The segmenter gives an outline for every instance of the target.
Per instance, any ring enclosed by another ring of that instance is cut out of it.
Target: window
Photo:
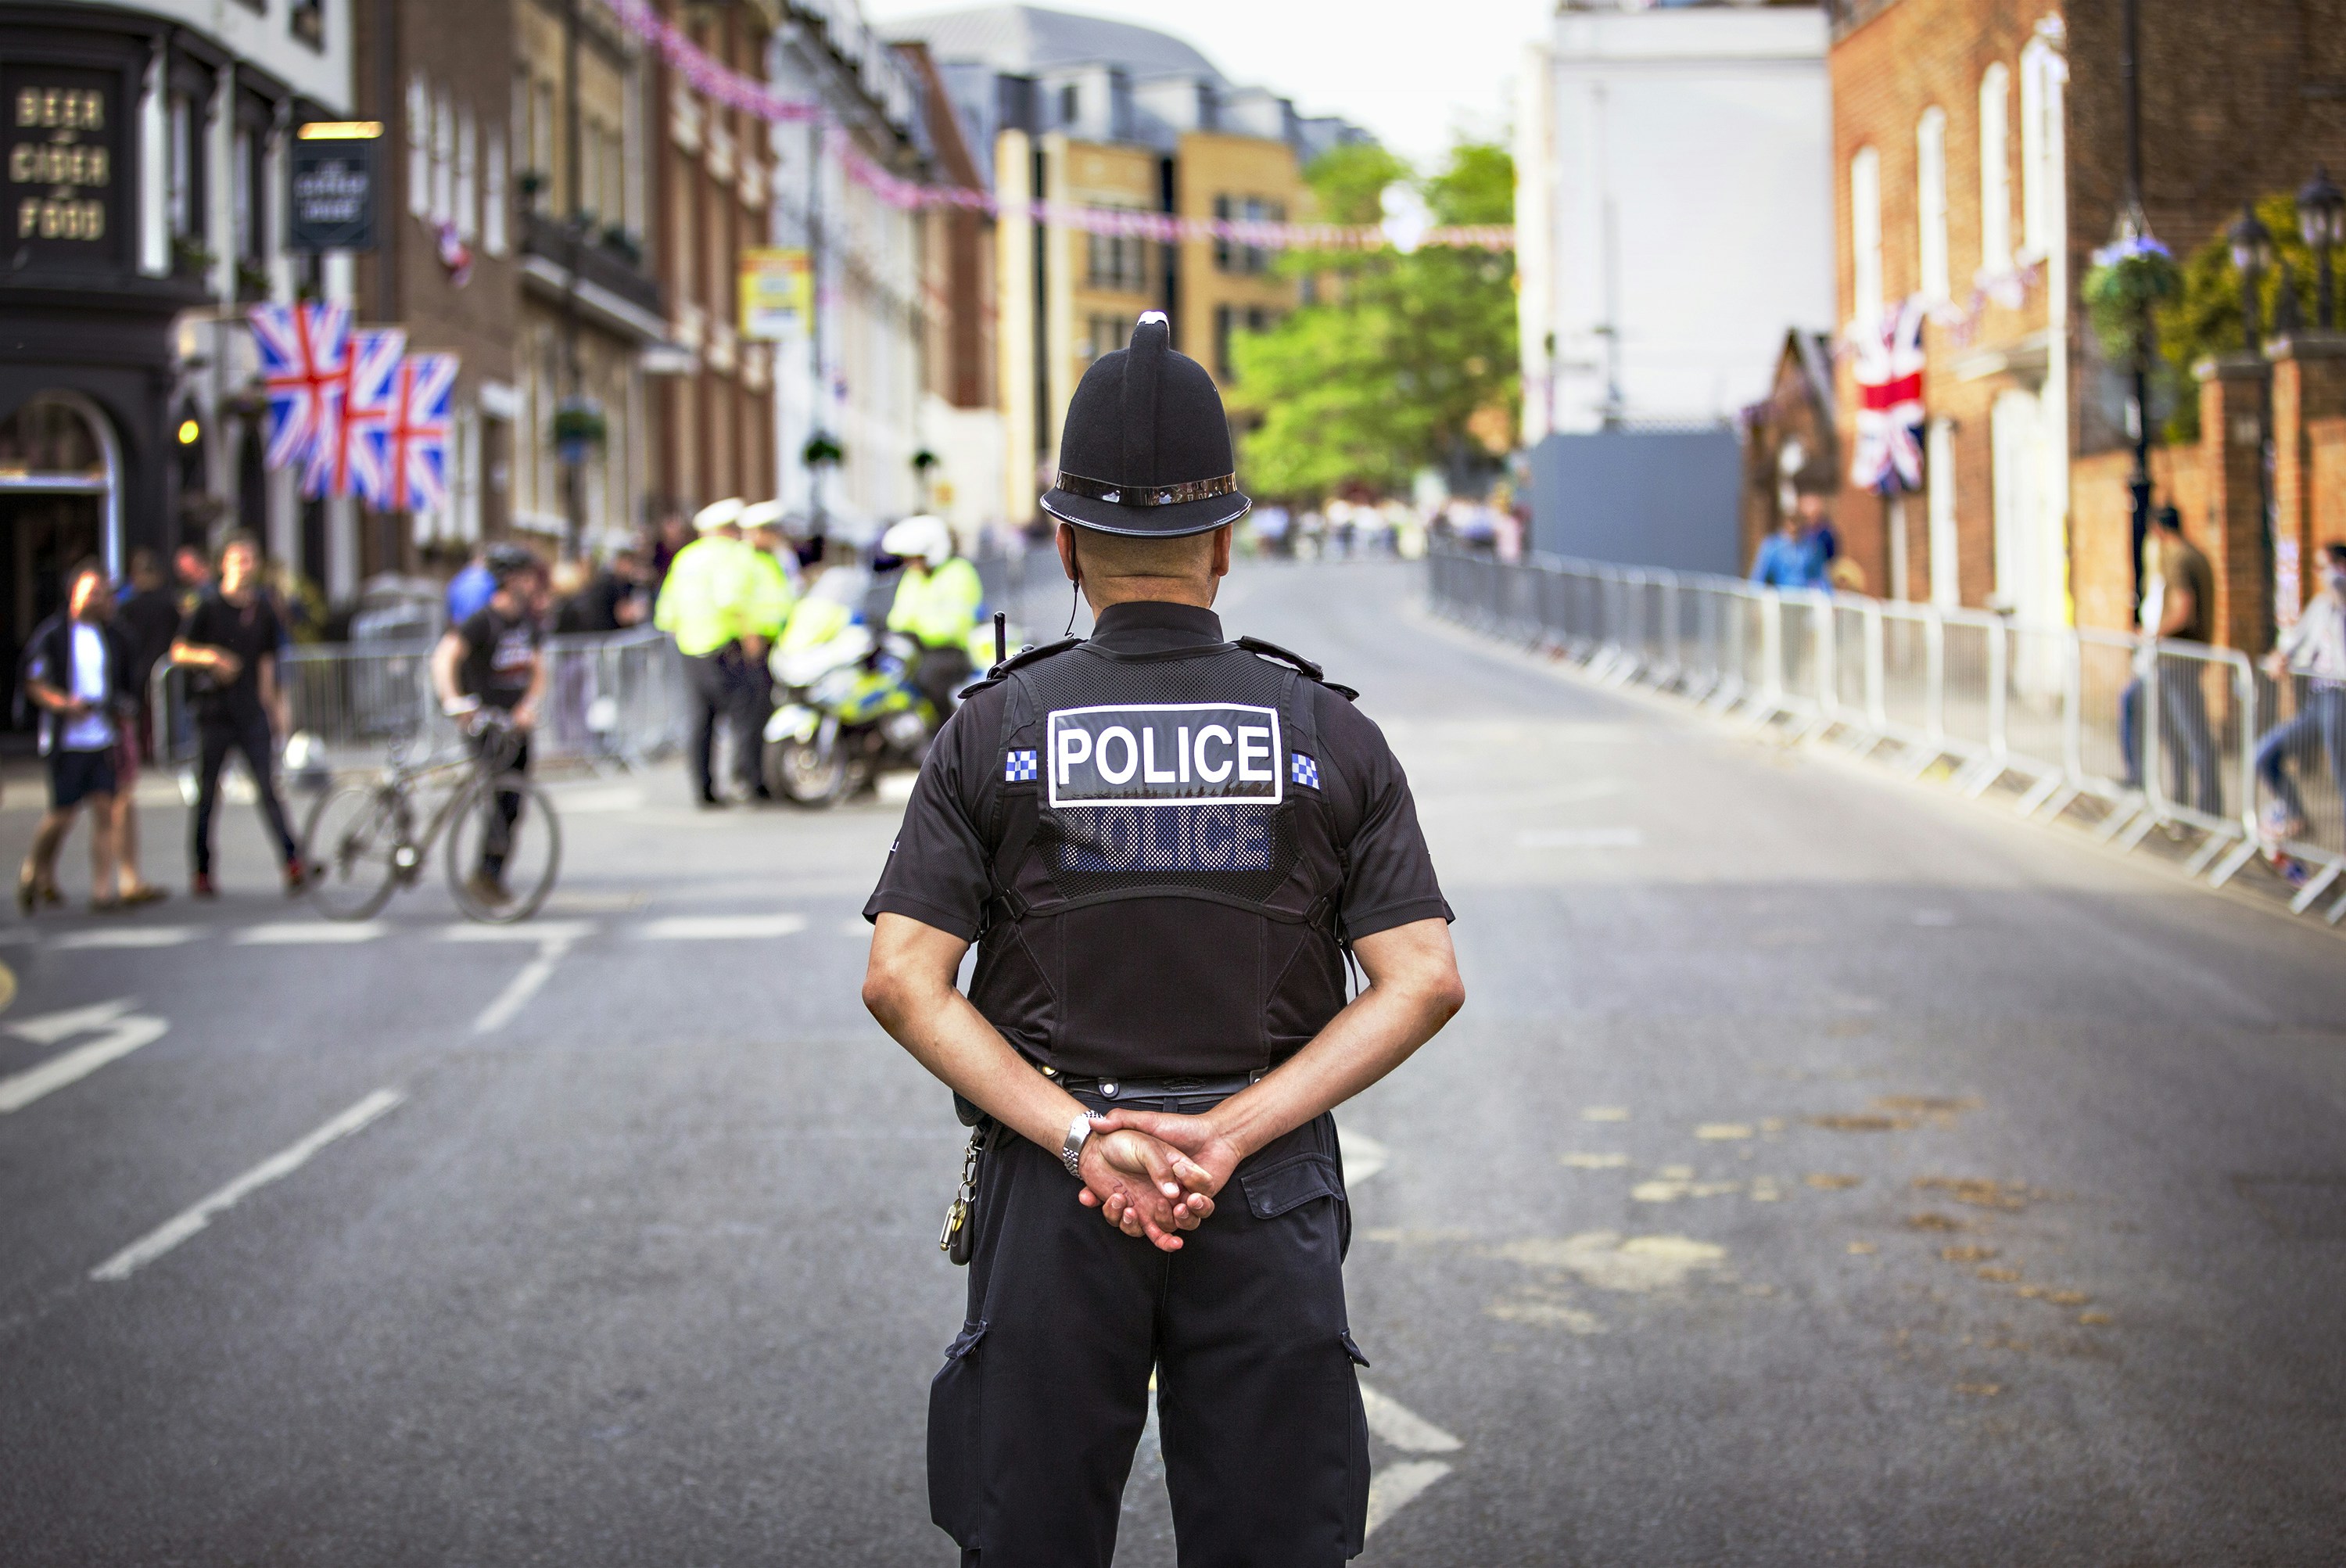
[[[1271,253],[1264,248],[1218,239],[1215,247],[1215,267],[1219,271],[1247,276],[1260,275],[1269,270]],[[1283,223],[1284,205],[1257,198],[1216,197],[1214,203],[1214,217],[1224,221]]]
[[[167,202],[171,235],[201,237],[201,203],[197,182],[202,162],[197,140],[202,117],[195,102],[187,95],[172,95],[168,112],[168,160]]]
[[[2047,257],[2059,242],[2064,227],[2063,132],[2061,119],[2066,66],[2060,54],[2041,39],[2031,44],[2022,58],[2021,136],[2023,247],[2033,257]]]
[[[258,168],[260,153],[260,138],[250,127],[240,127],[233,136],[231,178],[231,229],[233,253],[239,261],[258,261],[262,254],[262,237],[257,199],[264,186]]]
[[[434,94],[434,107],[432,119],[430,219],[435,225],[453,221],[454,203],[454,115],[453,103],[445,88]]]
[[[324,46],[325,22],[323,0],[293,0],[289,14],[289,28],[293,36],[315,49],[322,50]]]
[[[1935,106],[1923,114],[1916,130],[1918,247],[1921,293],[1936,302],[1951,299],[1952,288],[1949,251],[1945,155],[1945,114]]]
[[[1861,148],[1851,159],[1850,174],[1852,260],[1851,283],[1854,317],[1861,328],[1873,328],[1882,320],[1885,305],[1879,155],[1875,148]]]
[[[457,130],[454,180],[455,189],[454,220],[459,238],[470,242],[479,232],[478,168],[478,141],[476,122],[469,105],[460,112]]]
[[[405,113],[408,144],[408,169],[406,182],[410,215],[423,218],[430,212],[432,181],[429,146],[431,125],[431,103],[428,87],[422,73],[412,76],[407,90]]]
[[[554,199],[552,177],[555,167],[555,89],[550,82],[540,81],[536,89],[536,111],[532,126],[531,167],[538,178],[538,189],[532,206],[541,212],[552,210]]]
[[[483,248],[491,256],[503,256],[508,248],[508,206],[506,148],[505,137],[493,130],[485,135],[483,201]]]
[[[1121,317],[1106,314],[1093,314],[1088,319],[1088,337],[1084,351],[1086,361],[1096,360],[1105,354],[1124,347],[1123,334],[1124,323]]]
[[[1137,236],[1087,235],[1087,283],[1093,288],[1136,293],[1147,291],[1147,242]]]
[[[1953,424],[1950,420],[1937,419],[1928,428],[1925,469],[1930,594],[1933,604],[1947,608],[1961,606],[1957,528]]]
[[[1214,316],[1214,372],[1218,380],[1227,382],[1232,379],[1230,348],[1235,312],[1229,305],[1217,305]]]
[[[1981,270],[1993,274],[2010,270],[2012,254],[2011,201],[2008,134],[2009,71],[2000,62],[1990,66],[1982,77],[1979,110],[1980,130]]]
[[[1077,85],[1070,84],[1061,87],[1059,120],[1062,126],[1072,126],[1078,120],[1081,102]]]

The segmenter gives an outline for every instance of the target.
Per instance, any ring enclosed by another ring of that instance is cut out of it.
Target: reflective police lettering
[[[1285,786],[1279,716],[1276,709],[1239,703],[1121,705],[1056,710],[1048,714],[1046,755],[1050,758],[1049,800],[1054,808],[1173,805],[1187,801],[1222,799],[1279,804]]]
[[[1272,863],[1271,810],[1264,804],[1175,801],[1171,809],[1150,809],[1134,805],[1111,806],[1070,814],[1065,820],[1058,859],[1062,870],[1092,872],[1198,871],[1268,871]]]

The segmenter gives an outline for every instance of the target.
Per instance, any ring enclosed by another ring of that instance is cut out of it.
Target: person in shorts
[[[76,564],[66,575],[66,607],[36,628],[23,661],[26,695],[41,714],[40,748],[47,761],[50,803],[20,870],[17,901],[22,913],[62,901],[56,881],[56,860],[76,815],[87,806],[91,822],[92,911],[111,913],[125,907],[118,894],[115,806],[118,785],[117,763],[129,706],[130,650],[110,624],[111,597],[106,571],[91,558]]]

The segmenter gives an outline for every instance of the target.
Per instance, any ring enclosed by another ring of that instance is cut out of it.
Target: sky
[[[1369,129],[1391,149],[1424,166],[1436,160],[1462,128],[1484,138],[1504,137],[1512,117],[1514,91],[1524,46],[1541,36],[1554,0],[1438,0],[1432,5],[1389,0],[1062,0],[1045,8],[1113,17],[1173,34],[1198,47],[1233,82],[1266,87],[1293,99],[1303,114],[1338,114]],[[953,0],[862,0],[867,18],[873,23],[953,8]]]

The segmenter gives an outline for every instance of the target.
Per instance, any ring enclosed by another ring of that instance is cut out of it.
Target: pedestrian
[[[974,670],[968,646],[983,612],[984,586],[974,565],[958,555],[949,525],[931,514],[914,514],[893,524],[881,539],[881,551],[904,560],[886,619],[888,629],[912,638],[919,647],[912,674],[913,683],[935,708],[940,722],[953,711],[955,693]]]
[[[650,580],[655,590],[665,582],[676,558],[697,539],[694,524],[681,510],[671,509],[663,514],[654,532],[649,551]]]
[[[1021,654],[970,695],[930,752],[867,914],[875,927],[863,998],[888,1032],[953,1090],[976,1129],[947,1237],[970,1262],[967,1316],[931,1390],[928,1444],[931,1514],[976,1563],[1106,1568],[1154,1373],[1164,1458],[1183,1561],[1250,1568],[1331,1568],[1362,1550],[1368,1490],[1366,1431],[1340,1268],[1351,1227],[1332,1107],[1378,1080],[1439,1029],[1463,1002],[1441,893],[1402,770],[1377,728],[1309,663],[1262,643],[1229,643],[1211,607],[1247,499],[1236,491],[1229,428],[1210,376],[1170,348],[1165,316],[1147,313],[1126,348],[1096,360],[1070,400],[1056,487],[1045,495],[1064,569],[1096,611],[1096,633]],[[954,979],[972,940],[983,946],[967,999]],[[1370,986],[1346,1004],[1346,953],[1367,971]]]
[[[1795,508],[1800,520],[1800,532],[1802,542],[1814,553],[1820,579],[1830,579],[1832,565],[1841,557],[1838,535],[1831,517],[1826,496],[1814,489],[1797,492]]]
[[[214,584],[211,559],[203,549],[192,545],[182,545],[173,554],[173,575],[182,617],[190,611]]]
[[[1784,516],[1774,532],[1762,541],[1749,578],[1755,585],[1786,590],[1807,591],[1826,585],[1823,565],[1812,539],[1805,533],[1798,512]]]
[[[306,877],[276,783],[278,736],[290,728],[289,708],[280,677],[280,654],[286,637],[274,604],[260,585],[258,546],[251,535],[238,531],[225,538],[219,555],[217,586],[206,592],[187,616],[169,654],[175,663],[190,669],[199,738],[198,798],[190,823],[191,893],[198,898],[216,897],[211,828],[218,799],[219,774],[231,749],[242,755],[254,784],[258,808],[280,853],[287,894],[300,892]]]
[[[763,660],[763,647],[750,625],[755,582],[738,525],[744,505],[738,496],[711,504],[692,518],[698,537],[676,555],[659,589],[654,624],[673,636],[685,661],[694,703],[694,728],[688,754],[699,806],[710,809],[725,804],[716,789],[713,769],[716,733],[721,724],[735,733],[734,769],[741,786],[756,799],[771,799],[760,770],[760,719],[752,715],[751,661]]]
[[[141,762],[151,764],[156,757],[151,685],[153,672],[168,656],[182,618],[182,608],[166,577],[161,560],[152,549],[139,548],[130,557],[128,589],[117,606],[116,622],[127,637],[130,650],[129,683],[138,700],[132,729]]]
[[[2310,830],[2298,782],[2290,777],[2288,765],[2294,753],[2300,769],[2307,769],[2312,747],[2319,745],[2327,757],[2334,787],[2346,798],[2346,542],[2332,542],[2323,548],[2322,585],[2291,626],[2285,628],[2265,663],[2267,672],[2277,684],[2293,676],[2302,681],[2294,716],[2259,738],[2254,755],[2254,769],[2275,799],[2266,820],[2267,837],[2275,842],[2304,836]]]
[[[102,913],[121,910],[115,802],[118,789],[117,764],[124,720],[130,709],[129,643],[108,624],[112,602],[105,569],[95,558],[78,562],[65,575],[65,607],[36,626],[23,656],[25,694],[40,712],[39,748],[47,760],[50,803],[20,870],[17,897],[19,911],[28,916],[40,905],[62,901],[56,880],[56,857],[77,813],[87,807],[91,839],[91,911]]]
[[[495,576],[485,562],[486,550],[495,546],[485,546],[474,554],[450,580],[445,590],[445,608],[449,624],[453,626],[467,620],[488,602],[495,590]]]
[[[2121,694],[2119,725],[2127,789],[2144,788],[2141,711],[2143,692],[2150,674],[2158,675],[2160,744],[2168,763],[2168,788],[2176,803],[2220,816],[2222,806],[2218,760],[2207,715],[2201,661],[2177,657],[2163,663],[2157,644],[2164,639],[2206,645],[2213,639],[2214,574],[2206,555],[2183,535],[2179,512],[2171,504],[2157,509],[2155,529],[2146,540],[2139,571],[2145,588],[2140,617],[2143,643],[2137,653],[2134,676]]]
[[[747,705],[752,722],[753,743],[762,752],[764,726],[774,707],[774,681],[769,657],[785,632],[793,607],[803,589],[802,567],[782,528],[783,508],[779,501],[767,501],[746,506],[741,518],[750,578],[748,622],[762,651],[761,656],[746,663]]]
[[[492,595],[471,616],[447,629],[434,648],[430,667],[434,691],[446,713],[464,726],[472,749],[485,771],[495,777],[529,772],[532,738],[548,683],[541,623],[542,570],[534,554],[520,545],[498,543],[484,551],[481,563],[492,580]],[[516,790],[498,792],[484,828],[479,856],[467,880],[467,890],[482,903],[495,907],[512,901],[504,875],[524,797]],[[485,710],[505,721],[483,723]]]

